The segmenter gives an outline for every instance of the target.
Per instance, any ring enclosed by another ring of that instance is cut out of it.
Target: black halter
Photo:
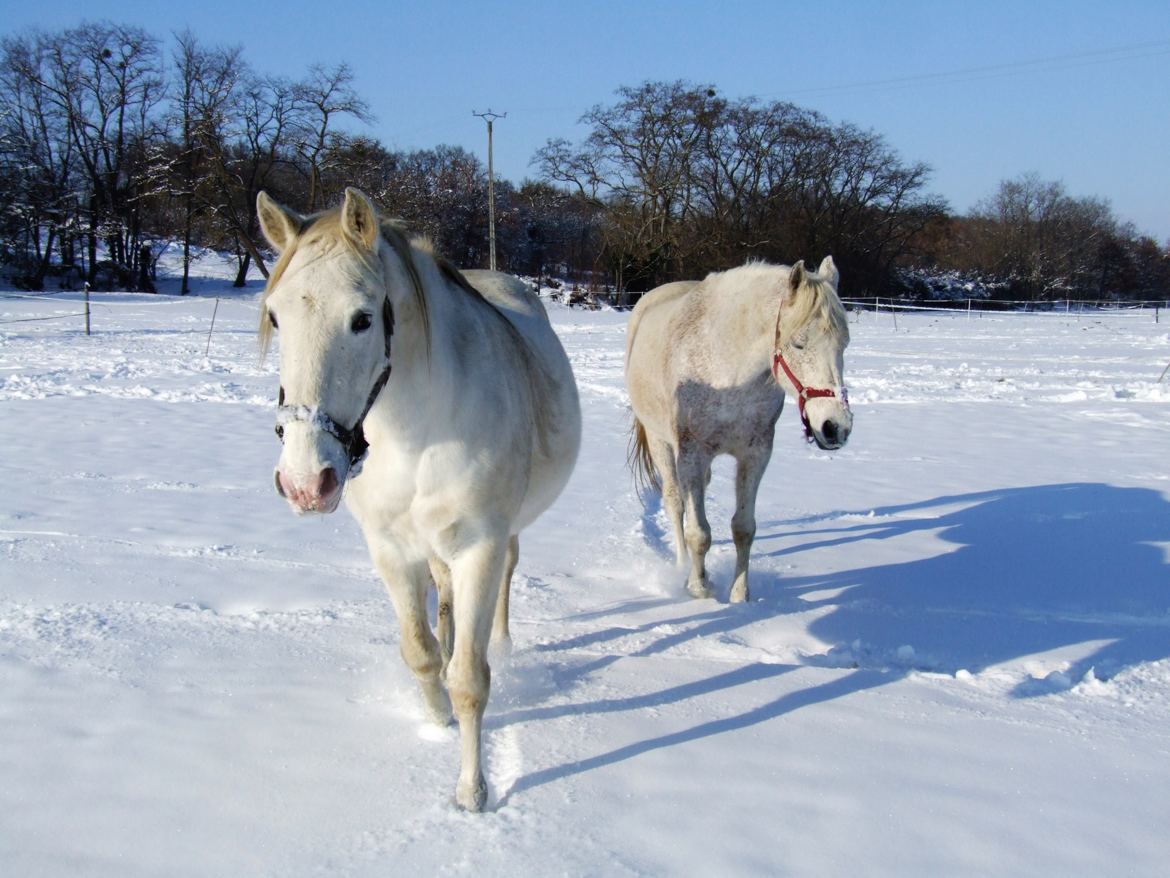
[[[301,421],[306,422],[331,435],[341,444],[347,455],[350,475],[357,475],[369,447],[364,434],[363,422],[389,379],[391,372],[391,340],[394,328],[394,313],[388,298],[384,301],[382,313],[385,343],[385,365],[372,387],[363,409],[352,428],[346,428],[320,409],[303,405],[284,405],[285,393],[282,385],[279,390],[275,432],[283,443],[285,425]]]

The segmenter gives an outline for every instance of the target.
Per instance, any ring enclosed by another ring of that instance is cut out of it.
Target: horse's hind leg
[[[454,638],[454,624],[453,617],[451,572],[446,563],[436,556],[432,555],[428,562],[431,575],[436,585],[437,597],[437,615],[436,626],[442,663],[441,668],[441,676],[445,678],[446,671],[451,657]]]
[[[451,721],[451,702],[440,681],[440,674],[444,664],[439,645],[428,623],[426,608],[427,595],[431,580],[423,563],[404,564],[397,552],[387,545],[370,545],[371,556],[385,584],[398,618],[401,630],[400,649],[404,661],[418,680],[428,712],[436,724],[445,725]]]
[[[648,437],[648,444],[652,460],[661,480],[663,504],[670,522],[676,550],[676,564],[681,567],[687,561],[687,551],[683,528],[683,503],[680,490],[674,449],[667,442]]]
[[[705,489],[710,470],[711,460],[710,454],[684,444],[679,451],[677,472],[685,512],[684,525],[684,535],[691,562],[691,569],[687,584],[688,593],[697,598],[712,597],[705,569],[705,557],[711,545],[710,527],[705,512]]]
[[[491,638],[491,650],[494,658],[506,658],[511,655],[512,643],[509,630],[509,615],[510,585],[515,568],[518,562],[519,552],[518,536],[512,535],[509,540],[505,557],[504,573],[496,603]]]
[[[752,448],[737,458],[736,487],[736,510],[732,519],[732,531],[736,552],[736,572],[729,598],[731,602],[744,602],[749,600],[748,571],[750,551],[756,531],[755,508],[758,488],[771,455],[771,441],[766,448]]]

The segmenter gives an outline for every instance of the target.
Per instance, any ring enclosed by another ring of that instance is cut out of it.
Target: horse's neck
[[[404,335],[402,357],[395,356],[394,369],[403,368],[402,379],[427,397],[425,408],[440,417],[441,406],[435,404],[434,393],[445,393],[449,386],[465,378],[463,365],[476,356],[492,327],[483,328],[480,309],[468,306],[467,294],[446,277],[436,262],[428,253],[415,250],[413,256],[423,290],[423,303],[417,302],[412,294],[402,297],[399,304],[405,325],[403,333],[396,331],[395,340]]]
[[[771,370],[774,349],[775,329],[779,305],[774,293],[758,284],[733,290],[712,289],[708,297],[708,312],[705,319],[710,325],[709,340],[713,347],[717,346],[721,349],[713,352],[737,363],[738,373]]]

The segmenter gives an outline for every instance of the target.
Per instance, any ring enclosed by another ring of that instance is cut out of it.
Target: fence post
[[[91,336],[90,292],[90,286],[89,282],[84,283],[85,303],[85,319],[86,335]]]
[[[219,296],[216,299],[208,335],[205,351],[205,357],[209,356],[209,349],[219,303]]]

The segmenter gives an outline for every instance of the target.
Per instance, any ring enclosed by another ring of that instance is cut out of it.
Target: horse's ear
[[[379,235],[379,223],[376,211],[372,203],[364,193],[353,187],[347,187],[345,194],[345,201],[342,212],[344,230],[358,243],[371,251],[374,247]]]
[[[797,292],[805,280],[805,270],[803,260],[799,260],[791,267],[789,277],[789,286],[792,293]]]
[[[303,220],[300,215],[277,202],[263,190],[258,193],[256,203],[257,212],[263,234],[273,248],[282,253],[292,242],[300,230]]]
[[[839,272],[831,255],[827,255],[823,260],[818,269],[817,273],[835,289],[838,287],[839,277]]]

